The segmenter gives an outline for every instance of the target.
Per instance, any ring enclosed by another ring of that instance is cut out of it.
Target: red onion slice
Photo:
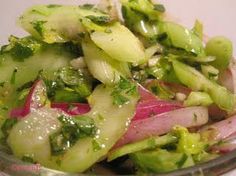
[[[144,101],[148,100],[148,101],[152,100],[156,100],[159,98],[157,97],[152,93],[141,85],[140,86],[139,84],[138,89],[140,96],[141,100],[139,101]]]
[[[131,120],[140,120],[151,117],[152,116],[167,112],[182,108],[183,107],[181,103],[176,102],[172,101],[159,100],[155,99],[157,100],[152,100],[140,101],[137,106],[136,113],[133,119]]]
[[[205,127],[202,129],[200,131],[203,137],[208,139],[209,140],[213,141],[213,140],[217,141],[225,139],[231,135],[235,133],[236,133],[236,115],[235,115],[231,117],[213,124],[209,126]]]
[[[47,100],[47,96],[46,87],[45,83],[41,80],[39,80],[35,82],[31,88],[29,94],[27,95],[25,103],[23,107],[21,108],[17,108],[13,109],[10,113],[10,117],[17,118],[21,118],[25,116],[31,112],[32,111],[39,108],[44,106]]]
[[[180,125],[184,127],[195,127],[200,126],[207,123],[208,121],[208,111],[206,107],[187,107],[189,108],[184,108],[157,115],[150,118],[144,119],[142,120],[132,121],[126,134],[119,140],[115,146],[115,148],[121,146],[125,144],[134,142],[153,136],[161,135],[167,133],[176,125]]]
[[[219,76],[219,80],[221,84],[229,90],[234,93],[236,93],[236,65],[233,61],[228,68],[221,72],[220,72]]]

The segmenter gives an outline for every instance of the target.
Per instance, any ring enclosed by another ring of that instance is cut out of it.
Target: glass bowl
[[[127,175],[123,171],[127,170],[129,166],[125,166],[118,168],[112,169],[101,164],[95,164],[87,173],[81,174],[73,174],[62,172],[55,170],[43,167],[38,164],[32,164],[26,163],[16,158],[3,148],[0,148],[0,172],[0,176],[4,176],[3,173],[8,174],[14,176],[68,176],[91,175],[122,175],[120,174]],[[210,176],[214,176],[221,175],[236,168],[236,150],[229,153],[207,162],[196,165],[195,166],[171,172],[160,174],[154,174],[157,176]]]

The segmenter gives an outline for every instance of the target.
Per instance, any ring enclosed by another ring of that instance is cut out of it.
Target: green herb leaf
[[[129,102],[129,100],[128,96],[137,94],[137,88],[136,84],[122,77],[121,77],[120,81],[118,83],[115,87],[112,93],[111,92],[111,96],[113,96],[113,104],[120,106]]]
[[[8,136],[10,131],[15,124],[17,123],[17,119],[13,118],[10,118],[6,119],[1,128],[1,129],[3,133],[5,138],[7,138],[7,136]]]
[[[43,25],[48,21],[33,21],[32,23],[33,27],[38,33],[40,36],[43,36],[43,32],[44,26]]]
[[[18,71],[16,67],[13,71],[10,81],[11,84],[15,84],[16,76],[17,71]]]
[[[1,47],[0,55],[9,54],[13,57],[14,60],[22,62],[25,59],[31,56],[35,53],[41,49],[42,45],[43,44],[32,37],[30,37],[18,38],[14,36],[10,36],[8,40],[9,40],[9,44]]]
[[[154,4],[154,10],[158,11],[162,13],[166,12],[165,11],[165,7],[161,4]]]
[[[73,118],[64,116],[60,116],[58,119],[62,124],[61,130],[57,132],[50,136],[50,140],[51,150],[53,155],[58,155],[62,154],[68,149],[74,145],[79,139],[86,137],[91,137],[95,135],[97,130],[97,129],[93,120],[89,117],[85,116],[81,116],[75,117]]]
[[[107,23],[111,21],[110,20],[109,16],[99,16],[89,15],[85,17],[91,20],[91,21],[97,24],[102,25]]]

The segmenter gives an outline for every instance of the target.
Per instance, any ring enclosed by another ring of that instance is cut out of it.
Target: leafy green
[[[130,144],[120,149],[130,149],[128,146],[132,147],[131,149],[141,149],[139,150],[132,150],[135,152],[130,154],[131,159],[141,172],[148,173],[161,173],[175,170],[187,167],[192,166],[197,162],[201,162],[214,157],[214,156],[206,152],[208,144],[202,141],[199,133],[190,133],[185,127],[175,126],[170,133],[165,136],[159,137],[159,139],[163,138],[165,139],[168,135],[176,138],[170,143],[165,143],[168,145],[154,146],[155,142],[152,142],[152,145],[144,143],[148,139],[135,143],[140,145]],[[144,145],[143,144],[147,144],[146,148],[139,147]],[[150,146],[157,147],[152,149]],[[121,150],[117,149],[117,151],[124,152]],[[141,150],[145,148],[147,150]],[[155,139],[158,141],[158,138]]]
[[[34,164],[35,163],[32,157],[26,155],[24,156],[23,156],[21,160],[25,162]]]
[[[120,81],[117,84],[114,88],[114,89],[111,94],[111,95],[113,98],[113,104],[120,106],[129,102],[128,94],[129,95],[133,95],[137,94],[137,88],[136,84],[122,77],[121,77]]]
[[[201,137],[199,133],[190,133],[186,128],[178,126],[177,126],[173,128],[172,133],[176,135],[178,138],[179,139],[177,145],[177,150],[178,152],[182,152],[188,154],[198,154],[204,151],[207,145],[206,144],[206,143],[201,141]]]
[[[65,153],[67,149],[68,149],[74,145],[79,139],[86,137],[90,137],[95,135],[97,129],[93,120],[89,117],[84,116],[80,116],[75,118],[61,116],[57,119],[62,123],[62,126],[60,130],[50,136],[50,139],[51,151],[53,155],[57,155]]]
[[[148,68],[146,68],[146,72],[147,74],[152,76],[159,80],[161,80],[169,82],[178,82],[178,80],[176,76],[172,66],[168,60],[168,57],[161,57],[157,62],[155,66],[152,66]]]
[[[40,76],[45,82],[47,86],[47,91],[48,97],[52,100],[56,102],[80,102],[85,101],[85,98],[91,94],[92,88],[92,82],[90,78],[85,72],[84,70],[80,70],[80,69],[76,70],[71,67],[63,67],[59,69],[54,73],[54,77],[50,78],[50,79],[42,73]]]
[[[82,70],[74,70],[73,68],[69,67],[64,67],[60,69],[59,70],[57,74],[59,79],[62,80],[65,85],[70,88],[74,90],[82,97],[86,97],[91,94],[91,82],[87,78],[85,74]]]
[[[152,22],[147,19],[145,14],[143,14],[139,12],[133,10],[128,6],[123,4],[122,7],[122,13],[124,20],[125,18],[125,23],[129,28],[130,29],[138,33],[139,33],[144,36],[151,39],[151,38],[155,38],[155,37],[158,33],[157,23],[156,21],[152,21]]]
[[[121,5],[128,7],[133,10],[146,15],[150,20],[157,20],[162,13],[166,11],[165,10],[164,6],[160,4],[156,4],[154,5],[151,1],[147,0],[121,0],[119,1],[123,4]]]
[[[171,91],[168,87],[162,84],[160,83],[162,82],[155,82],[157,83],[153,84],[149,87],[149,91],[150,89],[151,91],[152,92],[160,98],[162,99],[166,99],[169,100],[174,98],[175,97],[175,93]]]
[[[55,102],[66,102],[70,103],[77,102],[85,102],[85,98],[80,96],[77,92],[72,89],[64,88],[56,90],[50,90],[47,92],[51,93],[53,92],[51,91],[55,91],[53,93],[53,96],[49,97]]]
[[[132,160],[135,164],[142,172],[147,173],[161,173],[176,170],[182,168],[188,167],[194,165],[194,163],[191,156],[186,155],[185,153],[181,153],[170,151],[170,152],[166,150],[162,149],[155,149],[157,150],[148,151],[144,151],[131,154],[130,156]]]
[[[9,44],[1,47],[0,56],[6,54],[10,54],[16,62],[17,61],[24,61],[24,59],[28,58],[37,52],[42,48],[42,43],[32,37],[31,36],[22,38],[18,38],[14,36],[10,36],[8,40],[9,40]]]
[[[9,134],[9,133],[13,126],[17,123],[17,119],[11,118],[7,118],[4,122],[1,127],[1,130],[4,136],[4,138],[7,138]]]

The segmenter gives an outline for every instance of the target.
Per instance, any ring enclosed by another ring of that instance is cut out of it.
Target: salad
[[[2,46],[0,52],[0,144],[9,150],[16,157],[28,163],[37,163],[45,167],[71,173],[92,173],[93,167],[98,163],[113,168],[129,164],[129,170],[126,174],[164,173],[196,165],[216,158],[235,149],[236,119],[236,68],[232,55],[233,51],[232,42],[223,36],[218,36],[208,39],[203,36],[203,24],[197,19],[193,28],[189,29],[168,19],[163,5],[146,0],[120,0],[122,18],[112,1],[103,1],[99,4],[86,4],[77,6],[52,4],[48,5],[36,5],[23,12],[18,21],[19,25],[30,34],[22,38],[14,36],[9,36],[9,44]]]

